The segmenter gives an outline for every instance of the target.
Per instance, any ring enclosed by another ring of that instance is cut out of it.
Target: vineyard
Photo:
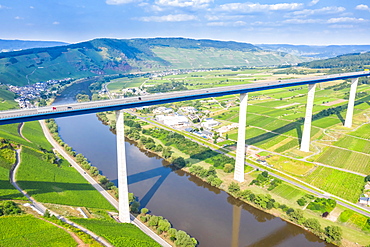
[[[161,246],[135,226],[131,224],[122,223],[118,223],[112,220],[112,221],[92,219],[82,219],[76,218],[72,220],[76,222],[76,223],[85,227],[107,240],[111,243],[116,247],[157,247]]]
[[[62,229],[59,228],[40,219],[38,219],[30,215],[23,215],[21,216],[6,216],[0,217],[0,246],[5,247],[13,247],[36,246],[40,246],[41,242],[43,246],[57,247],[68,246],[76,246],[77,244],[71,236],[66,232]]]

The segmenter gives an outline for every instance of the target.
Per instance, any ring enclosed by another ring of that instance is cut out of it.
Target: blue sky
[[[0,0],[0,39],[53,40],[74,43],[100,37],[123,38],[170,37],[182,37],[204,39],[229,40],[256,44],[261,43],[278,43],[319,45],[342,44],[370,44],[370,0],[308,0],[304,1],[286,0],[273,1],[269,0],[252,1],[228,0]]]

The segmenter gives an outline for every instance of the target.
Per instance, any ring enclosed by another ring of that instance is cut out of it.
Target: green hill
[[[305,61],[304,59],[285,53],[270,51],[265,51],[251,44],[245,43],[208,40],[199,40],[180,38],[154,38],[152,39],[97,39],[85,42],[63,46],[44,48],[37,48],[10,52],[0,53],[0,82],[5,84],[22,85],[53,79],[74,78],[79,78],[98,75],[119,74],[134,72],[159,71],[169,69],[179,69],[212,68],[242,66],[272,66],[286,64],[293,64]]]
[[[370,52],[365,52],[367,53],[357,53],[341,55],[333,58],[322,60],[318,60],[310,62],[300,64],[298,64],[306,67],[315,68],[344,68],[348,70],[364,69],[370,66]]]

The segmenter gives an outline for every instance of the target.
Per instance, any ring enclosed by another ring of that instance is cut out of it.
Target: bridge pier
[[[244,175],[245,153],[245,145],[246,123],[247,106],[248,100],[248,95],[247,93],[243,93],[241,94],[240,95],[240,102],[239,117],[238,136],[237,145],[236,156],[235,167],[234,176],[234,180],[238,181],[239,182],[244,182]]]
[[[119,200],[119,218],[120,222],[125,223],[130,223],[130,213],[129,208],[128,189],[127,179],[126,156],[125,144],[124,129],[124,111],[119,109],[116,113],[116,129],[117,151],[118,178]]]
[[[316,84],[309,84],[308,87],[307,103],[306,108],[306,113],[304,122],[303,131],[300,149],[302,151],[309,152],[310,144],[310,136],[311,128],[312,116],[314,99]]]
[[[351,82],[350,92],[348,104],[346,116],[345,122],[344,126],[350,128],[352,127],[353,114],[354,110],[354,106],[356,93],[358,82],[358,78],[354,78]]]

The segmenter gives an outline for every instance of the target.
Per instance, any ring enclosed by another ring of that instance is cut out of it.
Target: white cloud
[[[61,23],[57,21],[56,21],[51,24],[55,25],[59,25]]]
[[[17,16],[14,18],[17,20],[21,20],[25,18],[18,16]]]
[[[143,17],[139,18],[140,21],[149,22],[173,22],[190,21],[199,19],[197,17],[193,15],[181,14],[174,15],[170,14],[171,15],[163,16],[155,16]]]
[[[208,21],[212,21],[229,20],[237,20],[242,18],[245,16],[239,15],[224,15],[220,14],[222,15],[206,15],[205,17]]]
[[[365,22],[369,21],[362,18],[345,17],[340,17],[338,18],[332,18],[327,21],[327,23],[357,23]]]
[[[304,5],[301,3],[283,3],[275,4],[267,5],[269,4],[249,3],[230,3],[228,4],[220,5],[218,10],[228,11],[232,11],[245,13],[260,12],[270,11],[289,10],[294,10],[299,9]]]
[[[34,9],[34,6],[30,6],[30,9]]]
[[[300,16],[304,17],[312,15],[325,14],[329,14],[338,13],[342,12],[346,10],[344,7],[339,7],[334,6],[330,7],[326,7],[319,9],[305,9],[300,11],[296,11],[291,14],[293,15]]]
[[[313,0],[307,5],[311,6],[315,5],[321,0]]]
[[[111,5],[117,5],[126,4],[137,1],[135,0],[106,0],[106,4]]]
[[[328,26],[331,28],[346,29],[344,28],[348,29],[353,28],[355,27],[352,25],[340,25],[334,24],[336,25],[332,25]]]
[[[369,6],[362,4],[358,5],[357,5],[355,9],[360,10],[365,10],[370,11],[370,10]]]
[[[283,23],[296,24],[310,24],[318,23],[322,23],[326,22],[320,19],[288,19],[284,21],[283,22]]]
[[[204,8],[208,6],[209,4],[210,3],[214,1],[212,0],[156,0],[155,4],[156,3],[158,5],[176,7],[189,7],[200,8]]]
[[[207,26],[221,26],[225,27],[230,26],[236,27],[245,26],[247,25],[247,23],[243,21],[238,21],[234,22],[211,22],[207,23]]]

